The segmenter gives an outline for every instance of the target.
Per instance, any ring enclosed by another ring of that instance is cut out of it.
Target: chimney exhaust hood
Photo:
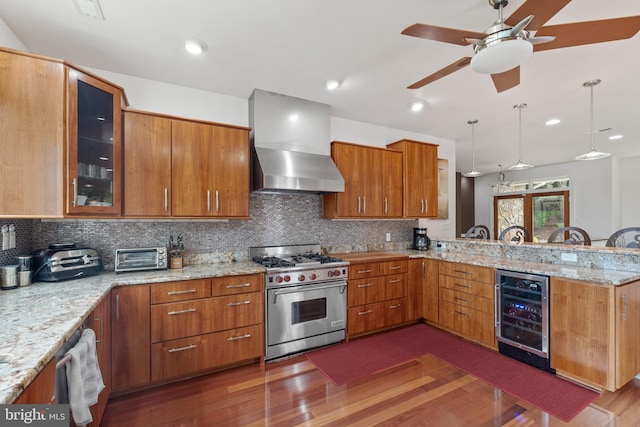
[[[332,158],[327,154],[330,150],[330,114],[328,105],[256,89],[249,99],[249,113],[250,139],[253,153],[252,164],[252,190],[260,192],[281,193],[324,193],[344,192],[344,180]]]

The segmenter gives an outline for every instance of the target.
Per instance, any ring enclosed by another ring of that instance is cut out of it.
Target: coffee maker
[[[413,249],[418,250],[428,250],[430,244],[430,240],[427,234],[427,228],[414,228],[413,245]]]

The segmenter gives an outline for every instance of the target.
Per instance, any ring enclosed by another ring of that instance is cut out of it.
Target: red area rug
[[[452,365],[512,395],[533,405],[563,421],[569,421],[600,395],[598,393],[523,363],[424,324],[417,324],[307,353],[307,357],[337,386],[409,361],[426,354],[431,354]]]

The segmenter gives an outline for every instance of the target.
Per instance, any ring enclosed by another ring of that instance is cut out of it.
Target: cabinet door
[[[140,285],[138,286],[122,286],[114,288],[111,293],[112,301],[111,307],[112,311],[112,388],[113,392],[147,384],[150,380],[150,296],[149,285]]]
[[[210,153],[213,148],[213,126],[205,124],[176,120],[172,120],[172,215],[177,216],[212,216],[212,208],[211,180],[213,166]]]
[[[110,85],[100,80],[71,69],[68,70],[68,110],[69,132],[67,169],[68,183],[67,214],[121,215],[122,137],[121,89]]]
[[[149,216],[158,217],[171,216],[171,120],[167,118],[146,114],[131,112],[124,112],[124,215],[129,216]]]
[[[64,128],[64,67],[62,63],[34,58],[24,55],[0,51],[0,71],[3,75],[0,79],[0,139],[2,146],[0,174],[0,213],[4,216],[59,217],[63,215],[63,190],[65,186],[63,178]]]
[[[331,145],[332,156],[345,181],[345,192],[327,196],[328,197],[335,197],[335,216],[340,217],[354,217],[362,215],[362,198],[365,191],[366,181],[366,177],[363,170],[366,162],[365,151],[365,147],[349,144],[334,143]]]
[[[90,327],[95,331],[96,337],[96,350],[98,362],[105,387],[98,397],[98,403],[90,407],[93,420],[91,426],[99,426],[107,404],[111,391],[111,299],[107,295],[98,305],[90,316]]]
[[[249,217],[249,143],[248,130],[219,126],[213,126],[213,144],[208,158],[213,162],[212,174],[210,183],[211,193],[211,215],[219,217]]]
[[[359,216],[366,217],[383,217],[383,199],[382,195],[383,181],[383,167],[382,163],[383,149],[366,147],[364,150],[362,163],[360,167],[362,167],[363,181],[361,208]]]
[[[389,150],[382,152],[382,196],[383,206],[382,217],[403,217],[403,153]]]
[[[437,145],[415,143],[411,145],[417,146],[420,160],[420,168],[414,171],[416,175],[415,178],[420,180],[422,184],[422,196],[425,200],[425,212],[423,216],[433,218],[438,217],[438,173],[437,150]]]
[[[640,282],[635,282],[624,286],[619,286],[615,288],[616,300],[616,388],[621,387],[629,381],[640,372]]]

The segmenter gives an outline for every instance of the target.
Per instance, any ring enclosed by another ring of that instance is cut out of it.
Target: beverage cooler
[[[503,354],[549,372],[555,372],[550,368],[549,349],[549,277],[504,270],[496,270],[496,329],[499,351]]]

